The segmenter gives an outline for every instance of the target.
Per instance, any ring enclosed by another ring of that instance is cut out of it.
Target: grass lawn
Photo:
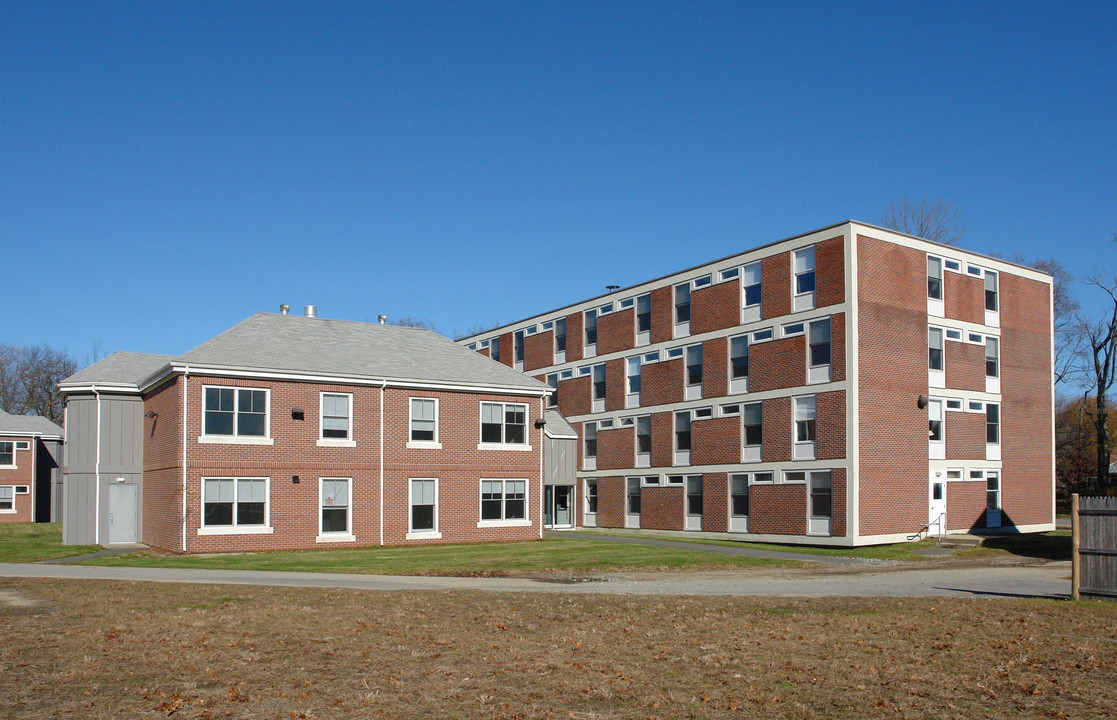
[[[612,543],[586,538],[572,537],[513,543],[501,543],[265,552],[200,556],[167,554],[146,551],[91,559],[81,564],[221,569],[326,572],[413,575],[502,575],[552,571],[584,573],[632,570],[709,570],[764,566],[797,566],[797,562],[727,556],[703,552]]]
[[[1049,560],[1071,560],[1072,551],[1071,530],[1059,530],[1049,532],[992,538],[988,539],[984,545],[980,547],[958,552],[957,556],[961,558],[986,557],[1001,555],[1014,555]]]
[[[899,543],[888,545],[847,548],[801,545],[787,545],[753,542],[684,537],[654,536],[658,539],[691,543],[738,547],[743,547],[815,555],[909,561],[927,561],[928,557],[916,554],[916,550],[926,547],[933,547],[937,542],[931,538],[918,542]],[[618,532],[614,533],[603,533],[579,530],[576,534],[580,536],[606,535],[626,537],[649,537],[642,534]]]
[[[720,718],[732,716],[805,720],[833,718],[1117,718],[1117,672],[1117,603],[987,599],[687,598],[459,592],[389,592],[20,579],[0,581],[0,697],[0,716],[33,720],[49,718],[335,718]]]
[[[62,544],[62,523],[9,523],[0,525],[0,562],[16,563],[37,561],[86,554],[102,550],[100,546],[67,546]]]

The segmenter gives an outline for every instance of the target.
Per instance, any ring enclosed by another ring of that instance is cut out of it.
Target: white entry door
[[[137,485],[130,483],[109,484],[109,525],[108,540],[110,544],[127,543],[138,543],[137,528],[137,513],[138,501]]]
[[[947,490],[946,473],[943,469],[931,470],[929,482],[928,521],[928,535],[944,535],[946,531],[946,494]]]

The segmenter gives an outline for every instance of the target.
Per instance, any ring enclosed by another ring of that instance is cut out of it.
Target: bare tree
[[[1074,278],[1061,262],[1053,258],[1030,259],[1019,254],[1012,258],[1012,262],[1032,267],[1052,276],[1054,348],[1053,369],[1055,384],[1063,384],[1076,377],[1081,369],[1081,353],[1083,341],[1078,313],[1080,306],[1073,290]]]
[[[0,349],[0,407],[11,414],[30,414],[39,415],[59,424],[63,421],[62,401],[57,389],[57,384],[77,371],[77,362],[69,353],[43,345],[27,347],[18,347],[3,345]]]
[[[880,222],[885,227],[948,245],[957,245],[964,235],[964,229],[960,221],[960,208],[956,208],[953,203],[940,199],[930,202],[925,196],[919,205],[914,204],[905,194],[902,200],[892,203],[886,210]]]
[[[1095,407],[1094,418],[1094,429],[1096,441],[1097,490],[1105,494],[1108,490],[1109,444],[1107,393],[1113,385],[1117,368],[1117,276],[1109,278],[1095,272],[1086,283],[1098,288],[1108,296],[1112,307],[1105,318],[1093,322],[1082,320],[1080,326],[1085,348],[1089,351],[1086,358],[1086,364],[1093,384]]]
[[[392,320],[388,321],[388,324],[404,327],[409,327],[414,328],[425,329],[437,332],[436,328],[430,321],[412,316],[408,314]]]
[[[461,340],[468,337],[490,331],[501,326],[500,321],[494,321],[488,324],[477,323],[463,331],[456,332],[453,337],[454,340]]]

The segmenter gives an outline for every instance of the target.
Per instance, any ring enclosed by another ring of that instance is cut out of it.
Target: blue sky
[[[447,336],[480,323],[506,322],[774,240],[850,218],[877,223],[888,204],[904,196],[944,198],[962,206],[969,250],[1058,258],[1077,274],[1117,264],[1117,76],[1117,3],[467,3],[19,2],[0,3],[0,242],[6,262],[2,342],[65,347],[80,359],[100,349],[180,354],[257,311],[316,304],[322,317],[374,321],[378,313],[425,318]]]

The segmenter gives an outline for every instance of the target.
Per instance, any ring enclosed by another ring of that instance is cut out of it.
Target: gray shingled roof
[[[476,386],[544,390],[544,384],[427,330],[414,328],[266,313],[258,313],[176,359],[178,363],[209,367],[240,368],[361,378],[422,381]]]
[[[176,356],[126,352],[116,352],[60,382],[63,388],[72,385],[106,384],[111,385],[134,386],[173,360]]]
[[[12,415],[0,410],[0,434],[7,435],[34,435],[63,437],[63,429],[49,420],[40,416],[18,415]]]
[[[552,410],[546,410],[544,416],[546,424],[545,429],[546,433],[553,437],[577,437],[577,432],[564,417],[558,411]]]

